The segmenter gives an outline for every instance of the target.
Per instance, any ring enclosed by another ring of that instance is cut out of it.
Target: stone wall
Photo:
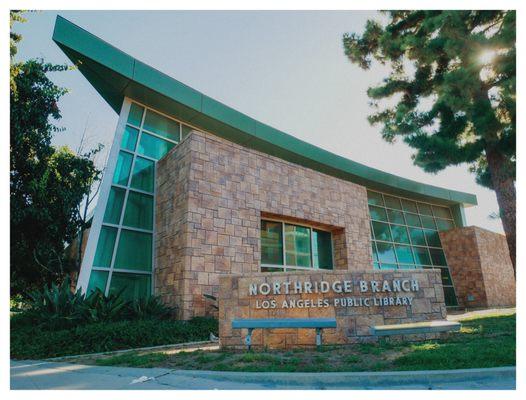
[[[246,329],[232,329],[232,320],[238,318],[337,318],[337,329],[323,329],[323,342],[327,344],[344,344],[378,340],[369,332],[372,326],[446,319],[446,309],[439,270],[404,270],[380,272],[379,271],[345,272],[271,273],[242,276],[229,275],[220,277],[219,310],[219,330],[221,347],[240,348],[244,346],[243,339],[247,333]],[[295,281],[319,282],[323,280],[330,283],[347,280],[352,282],[352,293],[337,293],[330,291],[326,293],[314,293],[288,294],[250,295],[248,285],[266,283],[272,287],[274,282]],[[315,345],[315,329],[277,329],[265,330],[257,329],[253,331],[252,343],[254,347],[283,348],[303,346],[309,347]],[[361,306],[347,306],[335,305],[334,300],[345,298],[397,297],[395,296],[412,296],[411,305]],[[376,280],[381,288],[384,279],[390,284],[395,280],[401,281],[405,279],[418,281],[418,292],[396,292],[392,284],[387,292],[372,292],[369,286],[367,291],[361,293],[358,282]],[[326,307],[282,307],[283,300],[310,300],[317,304],[318,299],[327,299],[330,305]],[[421,334],[401,337],[397,339],[421,340],[435,338],[438,334]],[[276,308],[262,309],[261,305],[263,300],[276,300]]]
[[[154,280],[155,294],[161,297],[164,303],[177,309],[177,318],[184,318],[181,305],[192,300],[192,295],[189,280],[194,275],[184,267],[190,262],[191,251],[188,240],[188,220],[189,216],[188,207],[188,197],[190,162],[191,157],[190,150],[190,142],[186,139],[177,146],[165,157],[157,163],[156,178],[156,192],[157,190],[155,217],[155,261]]]
[[[335,270],[364,270],[372,268],[369,221],[366,189],[359,185],[323,174],[241,146],[209,134],[194,131],[159,162],[157,168],[156,241],[156,291],[168,304],[178,307],[178,317],[187,319],[197,315],[213,314],[215,310],[203,294],[219,295],[219,277],[226,274],[252,274],[260,271],[260,222],[262,217],[275,216],[292,222],[305,223],[332,231],[333,235]]]
[[[486,307],[515,306],[515,279],[505,236],[477,227],[472,226],[461,228],[457,228],[440,233],[440,237],[456,290],[459,306],[464,307]]]

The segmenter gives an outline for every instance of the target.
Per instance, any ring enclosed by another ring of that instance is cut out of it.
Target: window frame
[[[262,271],[263,268],[276,268],[282,270],[278,272],[296,271],[300,270],[308,271],[317,270],[334,271],[334,262],[335,258],[334,255],[333,234],[331,230],[322,228],[311,224],[298,223],[285,219],[280,219],[269,217],[260,217],[260,239],[260,272],[269,272],[267,271]],[[309,267],[291,265],[287,265],[286,260],[285,224],[307,228],[309,229],[310,259],[311,266]],[[267,221],[281,224],[282,240],[282,253],[283,265],[277,264],[269,264],[261,262],[261,221]],[[325,232],[330,234],[330,238],[332,265],[330,269],[317,267],[314,266],[313,241],[312,231],[314,230]]]

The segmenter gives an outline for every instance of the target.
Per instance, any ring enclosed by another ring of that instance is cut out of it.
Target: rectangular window
[[[127,186],[132,162],[133,158],[133,155],[129,153],[121,151],[119,154],[113,178],[113,183],[124,186]]]
[[[133,170],[132,178],[130,186],[133,188],[153,193],[154,189],[154,183],[155,165],[153,161],[137,156],[135,162]]]
[[[125,226],[149,230],[153,230],[153,196],[132,191],[129,191],[127,201],[123,224]]]
[[[133,152],[134,151],[136,146],[139,133],[139,131],[138,130],[127,125],[123,134],[122,140],[121,143],[121,148],[123,148],[129,150]]]
[[[138,148],[138,153],[158,160],[168,153],[175,145],[175,143],[164,140],[148,134],[143,132],[141,136],[140,142]]]
[[[116,258],[114,268],[119,269],[139,270],[146,271],[151,271],[152,267],[152,234],[122,229],[120,235]]]
[[[98,289],[104,293],[105,291],[107,281],[109,273],[110,272],[106,271],[92,270],[90,276],[87,292],[88,296],[92,292],[96,291]]]
[[[125,195],[126,190],[116,187],[111,187],[105,212],[103,220],[105,223],[118,225],[120,222],[121,213]]]
[[[310,229],[305,227],[287,224],[285,224],[285,246],[286,264],[292,266],[311,267],[311,244]]]
[[[279,265],[283,265],[283,252],[282,223],[280,222],[267,221],[261,220],[261,264]]]
[[[96,251],[94,259],[93,265],[97,267],[110,268],[117,232],[117,229],[111,227],[103,226],[100,232]]]
[[[150,296],[151,286],[150,275],[140,274],[120,273],[116,272],[112,274],[109,293],[112,294],[122,291],[122,298],[125,300],[130,301]]]
[[[136,103],[132,103],[130,109],[127,122],[138,127],[142,126],[141,125],[143,112],[144,112],[144,108]]]
[[[333,269],[332,248],[332,238],[330,232],[322,231],[314,229],[312,231],[312,244],[313,262],[315,268],[326,269]]]
[[[261,220],[261,272],[272,272],[277,268],[282,271],[288,268],[300,268],[333,269],[332,241],[332,236],[330,232],[299,225],[291,224],[279,221]]]
[[[180,139],[180,125],[179,123],[153,111],[147,110],[144,122],[143,129],[156,134],[172,140],[178,142]]]

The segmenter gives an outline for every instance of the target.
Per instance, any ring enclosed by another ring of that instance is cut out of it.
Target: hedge
[[[11,326],[11,359],[38,359],[109,351],[151,346],[163,345],[196,341],[208,340],[210,332],[218,333],[218,320],[211,318],[199,317],[188,321],[163,320],[151,319],[88,324],[69,329],[59,330],[39,330],[29,326],[20,326],[16,324]]]

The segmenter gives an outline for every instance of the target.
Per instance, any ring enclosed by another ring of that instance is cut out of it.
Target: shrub
[[[159,320],[151,319],[87,324],[68,329],[50,331],[34,329],[34,327],[26,326],[11,329],[11,357],[15,359],[36,359],[101,352],[142,347],[208,340],[210,332],[218,334],[218,323],[216,319],[201,317],[189,321]]]
[[[166,306],[162,303],[158,297],[151,296],[146,298],[139,299],[130,303],[128,308],[130,317],[140,319],[156,318],[157,319],[166,319],[170,317],[173,313],[174,309]]]
[[[167,319],[173,313],[173,309],[166,306],[156,297],[126,301],[122,296],[124,288],[117,293],[106,295],[98,289],[86,296],[79,291],[73,293],[70,289],[69,280],[65,280],[61,285],[54,284],[39,291],[34,291],[29,293],[23,307],[18,307],[19,312],[11,319],[12,325],[19,326],[30,325],[49,330],[59,330],[90,323],[105,322],[134,319]]]

